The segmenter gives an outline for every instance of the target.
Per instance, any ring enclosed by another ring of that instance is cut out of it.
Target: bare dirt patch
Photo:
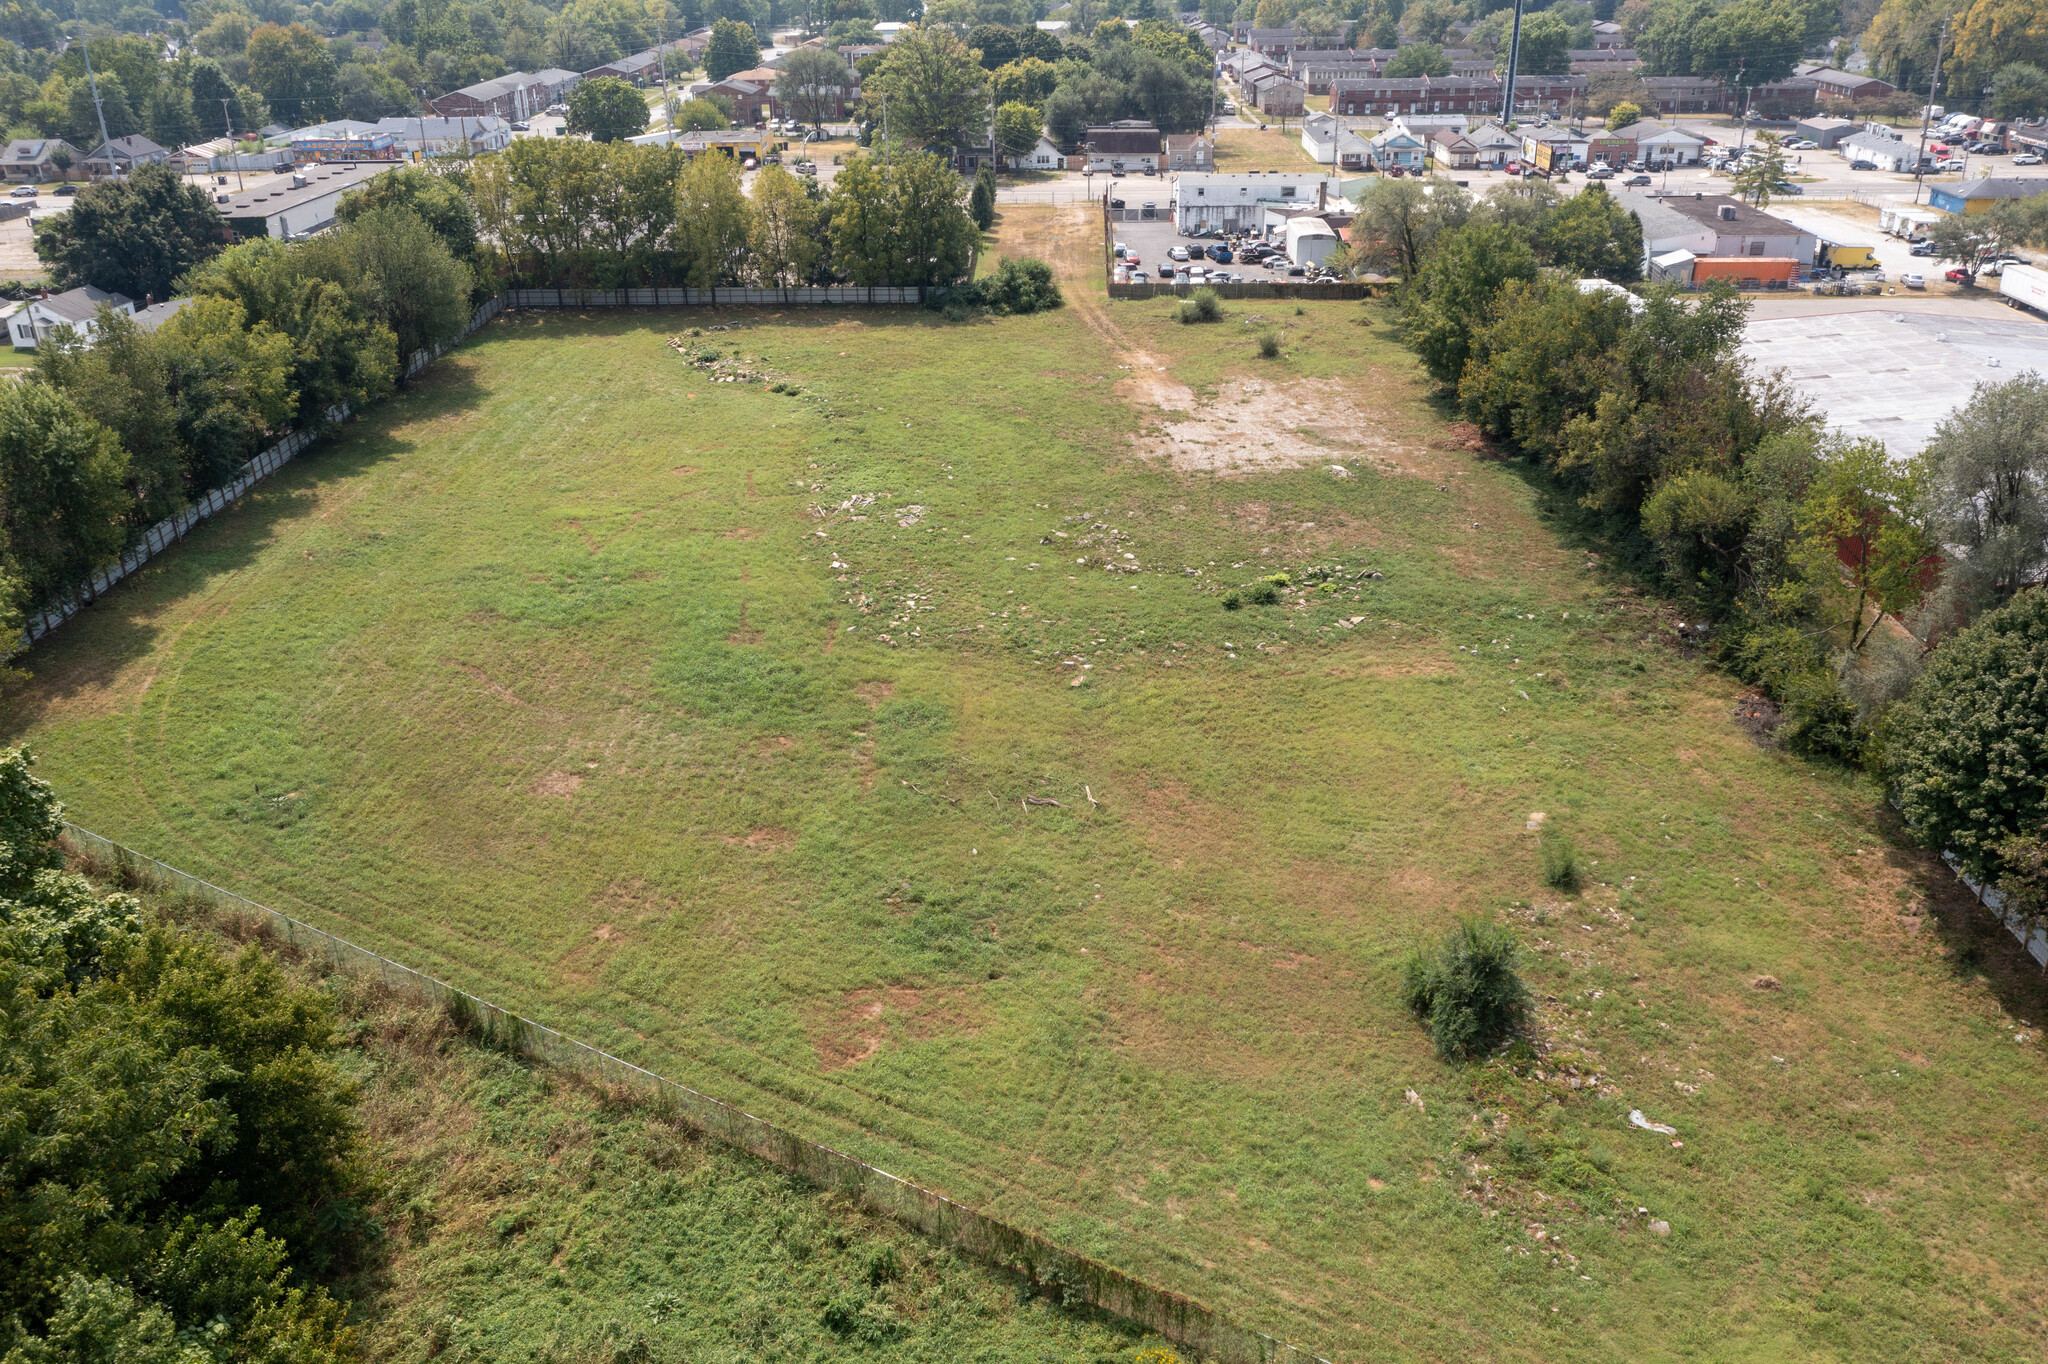
[[[752,849],[776,853],[785,852],[794,846],[796,839],[792,832],[780,826],[756,826],[744,835],[721,836],[721,841],[730,846],[742,846]]]
[[[872,681],[857,685],[854,689],[856,695],[860,697],[871,707],[879,708],[894,693],[894,684],[886,681]]]
[[[570,797],[578,791],[584,780],[581,774],[549,772],[536,779],[529,788],[529,793],[537,796]]]
[[[486,671],[478,666],[450,659],[443,661],[464,673],[493,695],[511,704],[523,706],[527,703],[490,677]]]
[[[877,1054],[894,1033],[909,1041],[944,1035],[975,1032],[981,1021],[976,986],[938,991],[891,986],[851,990],[836,1002],[820,1002],[809,1011],[810,1035],[822,1069],[830,1072],[855,1066]]]
[[[1409,444],[1373,433],[1387,426],[1387,413],[1375,414],[1354,400],[1343,381],[1332,379],[1299,379],[1284,383],[1255,378],[1226,380],[1208,402],[1173,380],[1141,351],[1125,356],[1133,368],[1120,387],[1130,401],[1162,409],[1163,420],[1145,425],[1133,439],[1141,455],[1165,460],[1176,472],[1248,475],[1277,470],[1364,461],[1386,472],[1421,473],[1424,454]]]

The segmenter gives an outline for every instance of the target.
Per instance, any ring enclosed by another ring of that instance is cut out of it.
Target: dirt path
[[[1292,468],[1362,462],[1386,472],[1427,473],[1441,461],[1410,443],[1373,434],[1386,426],[1352,397],[1352,385],[1338,379],[1274,381],[1252,378],[1227,380],[1208,398],[1174,379],[1157,357],[1132,342],[1113,319],[1104,290],[1098,210],[1090,206],[1035,210],[1024,236],[1047,255],[1070,306],[1109,347],[1123,376],[1117,390],[1133,407],[1154,409],[1133,441],[1138,454],[1165,461],[1178,472],[1241,475]]]

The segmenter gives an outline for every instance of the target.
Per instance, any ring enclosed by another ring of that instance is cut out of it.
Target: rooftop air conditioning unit
[[[310,183],[309,179],[305,174],[295,174],[291,178],[291,183],[293,188],[304,188]]]
[[[1721,205],[1718,210],[1719,216],[1723,221],[1734,221],[1737,215],[1735,205]]]
[[[218,204],[228,204],[231,200],[231,195],[225,192],[218,192],[215,196],[215,202]]]

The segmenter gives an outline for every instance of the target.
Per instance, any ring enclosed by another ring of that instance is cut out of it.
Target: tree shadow
[[[396,425],[468,410],[484,397],[471,366],[460,363],[458,354],[420,374],[404,391],[317,442],[277,472],[254,485],[239,501],[199,525],[15,660],[30,676],[7,690],[0,730],[11,743],[54,712],[101,688],[112,674],[159,649],[193,615],[194,603],[224,577],[250,567],[282,534],[317,511],[327,490],[415,447],[391,432]]]
[[[2037,1027],[2048,1026],[2048,973],[1939,856],[1920,847],[1894,809],[1885,805],[1877,822],[1891,843],[1890,864],[1907,873],[1927,908],[1926,923],[1937,934],[1949,966],[1959,979],[1979,978],[1988,986],[2008,1016]]]

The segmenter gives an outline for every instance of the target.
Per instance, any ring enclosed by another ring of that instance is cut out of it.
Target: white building
[[[1797,260],[1803,267],[1812,268],[1819,243],[1815,234],[1728,196],[1699,193],[1658,196],[1624,189],[1611,192],[1618,203],[1635,214],[1642,225],[1646,272],[1661,257],[1683,249],[1701,260],[1743,257]]]
[[[1257,231],[1263,209],[1279,205],[1326,206],[1341,199],[1341,184],[1337,177],[1288,171],[1184,173],[1174,178],[1171,203],[1176,230],[1182,233],[1209,231]]]
[[[1338,235],[1323,218],[1307,214],[1288,219],[1285,230],[1284,251],[1296,265],[1308,266],[1320,264],[1336,251],[1341,242]]]
[[[1010,169],[1047,170],[1058,170],[1064,168],[1067,159],[1057,145],[1042,131],[1036,145],[1031,151],[1018,155],[1006,155],[1005,160]]]
[[[97,310],[104,303],[123,315],[134,315],[135,304],[124,295],[103,291],[91,286],[85,286],[60,293],[30,300],[8,319],[9,333],[14,349],[31,351],[61,328],[68,328],[89,341],[95,329]]]
[[[219,214],[244,238],[263,235],[282,240],[296,240],[324,229],[334,221],[336,207],[344,192],[392,168],[388,161],[347,164],[334,163],[309,166],[282,183],[275,182],[236,193],[218,190],[214,196]]]
[[[1625,138],[1637,144],[1639,160],[1653,165],[1676,166],[1698,164],[1706,144],[1704,139],[1684,132],[1678,128],[1651,120],[1643,120],[1612,132],[1609,136]]]

